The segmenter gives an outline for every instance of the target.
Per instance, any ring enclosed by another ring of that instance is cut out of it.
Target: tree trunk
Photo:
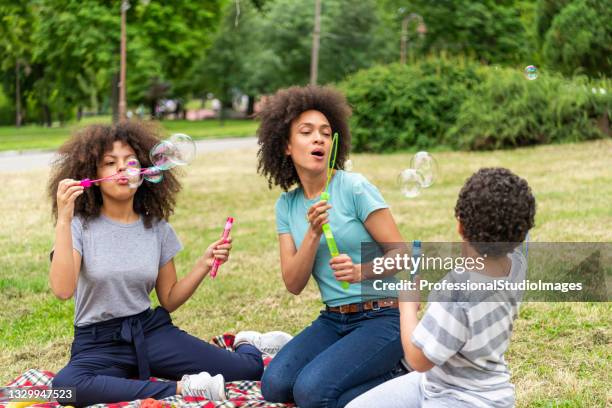
[[[83,114],[83,108],[82,106],[78,106],[77,113],[77,122],[80,122],[82,118]]]
[[[111,82],[111,99],[112,119],[113,123],[117,123],[119,118],[119,112],[118,108],[119,98],[119,92],[118,88],[119,82],[119,73],[114,73]]]
[[[321,8],[321,0],[315,0],[315,4],[314,25],[312,35],[311,65],[310,68],[310,85],[317,85],[318,75],[318,64],[319,54],[320,40]]]
[[[48,127],[50,127],[52,126],[52,122],[51,113],[49,106],[46,102],[42,105],[43,113],[43,120],[44,124]]]
[[[598,125],[600,129],[606,136],[610,136],[609,118],[608,115],[607,111],[602,114],[598,121]]]
[[[230,112],[233,107],[231,99],[228,101],[221,101],[221,109],[219,117],[221,126],[224,126],[229,112]]]
[[[149,106],[150,108],[150,118],[153,119],[157,119],[157,113],[156,111],[157,101],[156,99],[152,99]]]
[[[16,89],[16,98],[15,96],[16,102],[15,104],[16,108],[16,122],[15,120],[16,127],[20,127],[22,122],[21,111],[21,104],[20,83],[19,72],[20,66],[20,62],[18,61],[17,60],[15,69],[16,79],[15,85]]]
[[[255,97],[254,95],[248,95],[248,101],[246,113],[248,117],[252,117],[254,113]]]

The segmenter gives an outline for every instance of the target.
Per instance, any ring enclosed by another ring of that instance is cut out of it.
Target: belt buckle
[[[344,304],[346,305],[340,305],[339,310],[341,314],[345,314],[350,312],[350,305],[348,304]]]
[[[379,303],[379,301],[373,301],[372,304],[372,310],[377,311],[381,309],[381,307]]]

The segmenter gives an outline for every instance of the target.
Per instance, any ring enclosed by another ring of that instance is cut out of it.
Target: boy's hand
[[[74,215],[75,201],[84,191],[84,187],[80,186],[80,181],[69,179],[64,179],[59,182],[57,192],[57,201],[58,221],[69,223],[71,222]]]
[[[318,235],[322,235],[322,226],[328,222],[328,217],[329,215],[327,211],[332,208],[324,199],[312,205],[308,210],[307,215],[306,213],[308,223],[310,224],[310,228]]]
[[[218,240],[213,243],[205,250],[204,254],[200,257],[196,263],[196,267],[205,271],[205,275],[209,273],[216,258],[222,263],[226,263],[229,258],[229,256],[232,246],[232,240],[231,236],[225,240],[222,238]]]
[[[345,281],[351,283],[356,283],[362,281],[361,270],[361,264],[353,264],[352,259],[348,255],[344,254],[340,254],[330,260],[330,265],[334,273],[335,278],[339,281]]]

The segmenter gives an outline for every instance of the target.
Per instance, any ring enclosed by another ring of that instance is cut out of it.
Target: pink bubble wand
[[[101,182],[111,180],[115,178],[120,174],[118,173],[102,178],[94,180],[92,180],[88,178],[86,178],[80,181],[79,185],[85,188],[89,188],[97,182]]]
[[[228,243],[227,238],[228,238],[231,231],[233,225],[234,219],[233,217],[228,217],[222,234],[223,243]],[[215,278],[217,274],[218,268],[220,267],[221,263],[220,259],[215,258],[212,267],[210,274],[211,278]]]
[[[91,187],[94,183],[112,180],[119,176],[128,177],[122,172],[118,172],[114,174],[100,179],[93,180],[86,178],[80,181],[79,185],[85,188]],[[146,175],[155,173],[161,171],[154,166],[153,167],[143,168],[139,170],[139,174],[144,174]]]

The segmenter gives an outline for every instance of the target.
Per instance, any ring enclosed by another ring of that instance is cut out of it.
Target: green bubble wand
[[[321,199],[329,202],[330,196],[329,191],[329,185],[336,162],[338,143],[338,134],[334,133],[332,141],[332,146],[330,154],[328,157],[327,170],[327,178],[325,188],[321,195]],[[331,257],[337,257],[339,254],[335,239],[331,230],[329,223],[323,224],[322,228]],[[347,281],[340,281],[341,286],[344,290],[348,289],[350,285]]]

